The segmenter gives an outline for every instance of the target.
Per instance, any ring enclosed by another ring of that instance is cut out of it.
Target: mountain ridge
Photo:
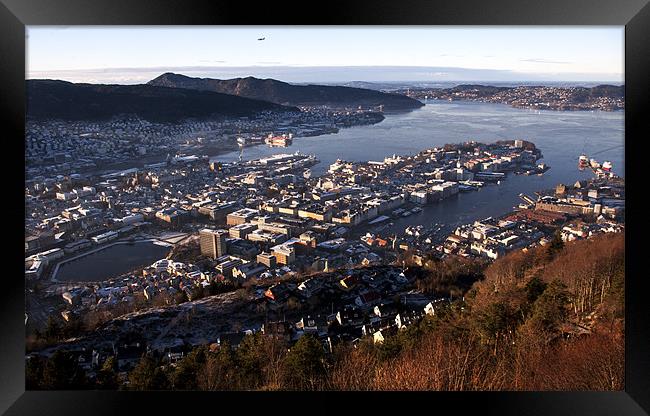
[[[361,88],[312,84],[304,85],[295,85],[269,78],[263,79],[250,76],[225,80],[210,78],[196,78],[170,72],[166,72],[150,81],[146,85],[152,85],[186,89],[211,91],[267,101],[278,104],[295,106],[324,105],[344,107],[356,106],[375,107],[382,105],[388,110],[416,109],[424,105],[420,101],[398,94],[385,93],[379,91]]]
[[[39,119],[93,120],[106,119],[124,114],[136,115],[150,121],[176,122],[187,118],[233,117],[250,116],[263,111],[280,112],[300,111],[299,109],[254,99],[208,91],[199,91],[144,84],[129,85],[73,83],[67,81],[43,79],[26,80],[27,100],[27,117]]]

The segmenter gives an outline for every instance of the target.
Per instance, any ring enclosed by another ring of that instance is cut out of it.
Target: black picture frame
[[[353,405],[361,410],[392,404],[419,412],[453,411],[463,413],[589,415],[646,415],[650,407],[650,341],[648,304],[643,286],[648,267],[644,263],[643,191],[644,145],[649,93],[650,43],[650,6],[646,0],[497,0],[381,2],[370,1],[314,3],[209,1],[63,0],[0,0],[0,77],[1,81],[0,110],[5,163],[5,221],[13,233],[6,235],[5,266],[0,294],[0,411],[9,415],[42,414],[131,414],[140,402],[148,413],[200,412],[203,404],[210,413],[235,407],[235,411],[307,411],[328,409],[346,411]],[[24,358],[24,280],[19,240],[21,233],[18,218],[25,215],[19,208],[23,191],[20,172],[24,173],[24,135],[25,113],[25,25],[140,25],[202,24],[291,25],[317,24],[341,25],[625,25],[625,82],[626,86],[625,151],[627,176],[626,217],[626,356],[625,390],[620,392],[535,392],[461,393],[441,392],[405,394],[330,393],[308,394],[165,392],[25,391]],[[343,404],[342,399],[352,399],[349,404]]]

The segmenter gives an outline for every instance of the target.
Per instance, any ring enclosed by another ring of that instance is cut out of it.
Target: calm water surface
[[[532,196],[535,191],[551,188],[559,183],[572,184],[576,181],[593,177],[593,173],[588,170],[580,172],[577,168],[578,156],[583,152],[599,161],[608,160],[612,162],[616,173],[624,177],[624,112],[578,111],[542,111],[517,109],[501,104],[463,102],[429,101],[424,107],[410,112],[386,114],[386,119],[379,124],[342,129],[339,133],[314,137],[296,138],[290,148],[251,147],[244,149],[244,160],[256,159],[273,154],[299,151],[315,155],[322,161],[312,169],[313,176],[323,174],[336,159],[354,161],[381,160],[391,154],[412,155],[426,148],[473,140],[489,143],[497,140],[521,138],[535,143],[545,157],[541,160],[552,168],[541,176],[510,175],[499,185],[488,185],[476,192],[465,193],[426,207],[421,213],[397,220],[389,232],[402,232],[407,225],[441,223],[446,225],[445,230],[482,218],[503,214],[521,202],[517,195],[522,192]],[[229,163],[238,159],[239,153],[233,152],[211,158]]]
[[[274,154],[299,151],[317,156],[322,162],[312,168],[313,176],[323,174],[336,159],[354,161],[381,160],[390,154],[413,155],[426,148],[473,140],[489,143],[497,140],[520,138],[534,142],[544,155],[543,161],[552,168],[541,176],[510,175],[498,185],[487,185],[478,191],[465,193],[425,207],[421,213],[394,220],[394,225],[381,233],[402,233],[406,226],[418,224],[430,226],[435,223],[444,224],[443,232],[449,232],[458,225],[505,213],[521,202],[517,195],[522,192],[534,197],[534,191],[551,188],[559,183],[572,184],[577,180],[594,177],[590,170],[580,172],[577,168],[577,157],[583,152],[599,161],[608,160],[612,162],[616,173],[624,177],[624,112],[565,112],[516,109],[506,105],[485,103],[434,101],[417,110],[404,113],[387,113],[384,121],[374,125],[342,129],[339,133],[314,137],[296,138],[290,148],[273,148],[258,146],[246,148],[243,155],[245,160],[256,159]],[[115,245],[63,265],[59,270],[57,279],[61,281],[87,282],[104,280],[152,263],[166,256],[170,249],[150,242]],[[211,158],[219,161],[230,162],[238,159],[240,152],[232,152]]]
[[[79,282],[92,282],[105,280],[128,272],[139,267],[149,265],[158,260],[165,257],[170,252],[170,247],[157,245],[152,242],[140,242],[133,244],[118,244],[61,265],[56,277],[58,281]]]

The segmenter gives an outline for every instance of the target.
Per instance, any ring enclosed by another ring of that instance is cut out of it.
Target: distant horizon
[[[472,80],[487,82],[624,82],[624,31],[622,26],[534,26],[530,27],[504,26],[485,27],[479,26],[378,27],[230,26],[150,26],[28,26],[26,32],[26,78],[60,79],[72,82],[135,84],[145,82],[165,72],[181,73],[193,77],[228,79],[246,76],[275,79],[291,83],[392,82],[464,82]]]
[[[194,68],[188,71],[176,70],[162,70],[162,68],[142,68],[142,72],[138,72],[139,68],[115,68],[113,69],[104,69],[88,70],[88,73],[95,73],[107,74],[114,70],[116,73],[125,72],[148,73],[150,77],[140,77],[136,80],[120,80],[123,82],[114,82],[111,77],[105,81],[93,77],[80,79],[76,76],[72,76],[66,71],[55,71],[52,75],[56,77],[40,76],[26,77],[26,80],[45,80],[64,81],[74,83],[101,84],[110,85],[142,85],[164,74],[169,73],[195,78],[207,78],[224,80],[242,78],[272,79],[278,81],[299,85],[303,84],[322,85],[339,85],[360,83],[379,85],[388,84],[397,86],[401,84],[408,85],[421,84],[425,86],[438,84],[443,85],[455,84],[500,85],[526,85],[555,86],[564,84],[573,86],[588,85],[624,85],[624,80],[606,79],[536,79],[532,78],[524,79],[490,79],[484,78],[434,79],[417,78],[409,79],[367,79],[355,78],[335,80],[288,80],[278,76],[268,76],[261,74],[255,74],[251,72],[242,72],[243,68],[236,68],[237,74],[228,75],[224,73],[211,75],[208,68],[205,69],[206,73],[196,74],[200,69]],[[354,67],[374,70],[402,68],[415,69],[412,67]],[[314,69],[329,69],[333,67],[304,67],[299,69],[312,73]],[[460,71],[471,71],[471,69],[463,68],[453,68]],[[267,68],[266,71],[280,68],[287,69],[283,67]],[[431,68],[423,67],[422,70],[431,70]],[[227,68],[221,67],[219,73]],[[34,73],[34,75],[44,75],[46,74]]]

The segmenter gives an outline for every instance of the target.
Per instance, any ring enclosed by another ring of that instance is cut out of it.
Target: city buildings
[[[67,322],[89,313],[109,313],[122,307],[145,308],[128,320],[152,319],[148,308],[158,304],[171,309],[178,303],[192,302],[192,310],[207,314],[200,327],[187,328],[166,338],[148,340],[150,348],[167,354],[182,343],[197,345],[241,330],[259,331],[290,343],[308,332],[317,336],[328,352],[338,341],[358,342],[364,335],[379,343],[442,307],[448,299],[416,293],[404,262],[421,266],[432,260],[455,256],[483,258],[490,262],[511,252],[548,244],[557,232],[567,242],[624,230],[624,179],[611,175],[539,192],[537,199],[521,195],[524,205],[498,217],[485,218],[447,230],[423,224],[404,226],[402,232],[394,232],[394,223],[419,214],[432,205],[492,185],[511,176],[533,170],[542,153],[530,142],[518,139],[488,144],[469,142],[428,149],[409,156],[392,155],[381,161],[355,162],[339,160],[323,175],[313,178],[303,172],[318,161],[311,155],[283,153],[261,159],[212,165],[206,158],[184,157],[136,170],[127,169],[111,175],[63,175],[31,181],[26,188],[26,278],[56,288],[49,273],[56,263],[114,243],[166,235],[175,247],[168,257],[102,282],[68,284],[57,296],[58,314]],[[293,321],[267,321],[258,311],[273,313],[281,309]],[[228,308],[236,296],[247,296],[245,314]],[[319,305],[323,298],[329,301],[308,314],[298,314],[299,305]],[[126,367],[130,359],[120,360]]]
[[[199,232],[200,238],[200,242],[201,254],[215,259],[227,255],[226,238],[228,231],[222,230],[204,229]]]

